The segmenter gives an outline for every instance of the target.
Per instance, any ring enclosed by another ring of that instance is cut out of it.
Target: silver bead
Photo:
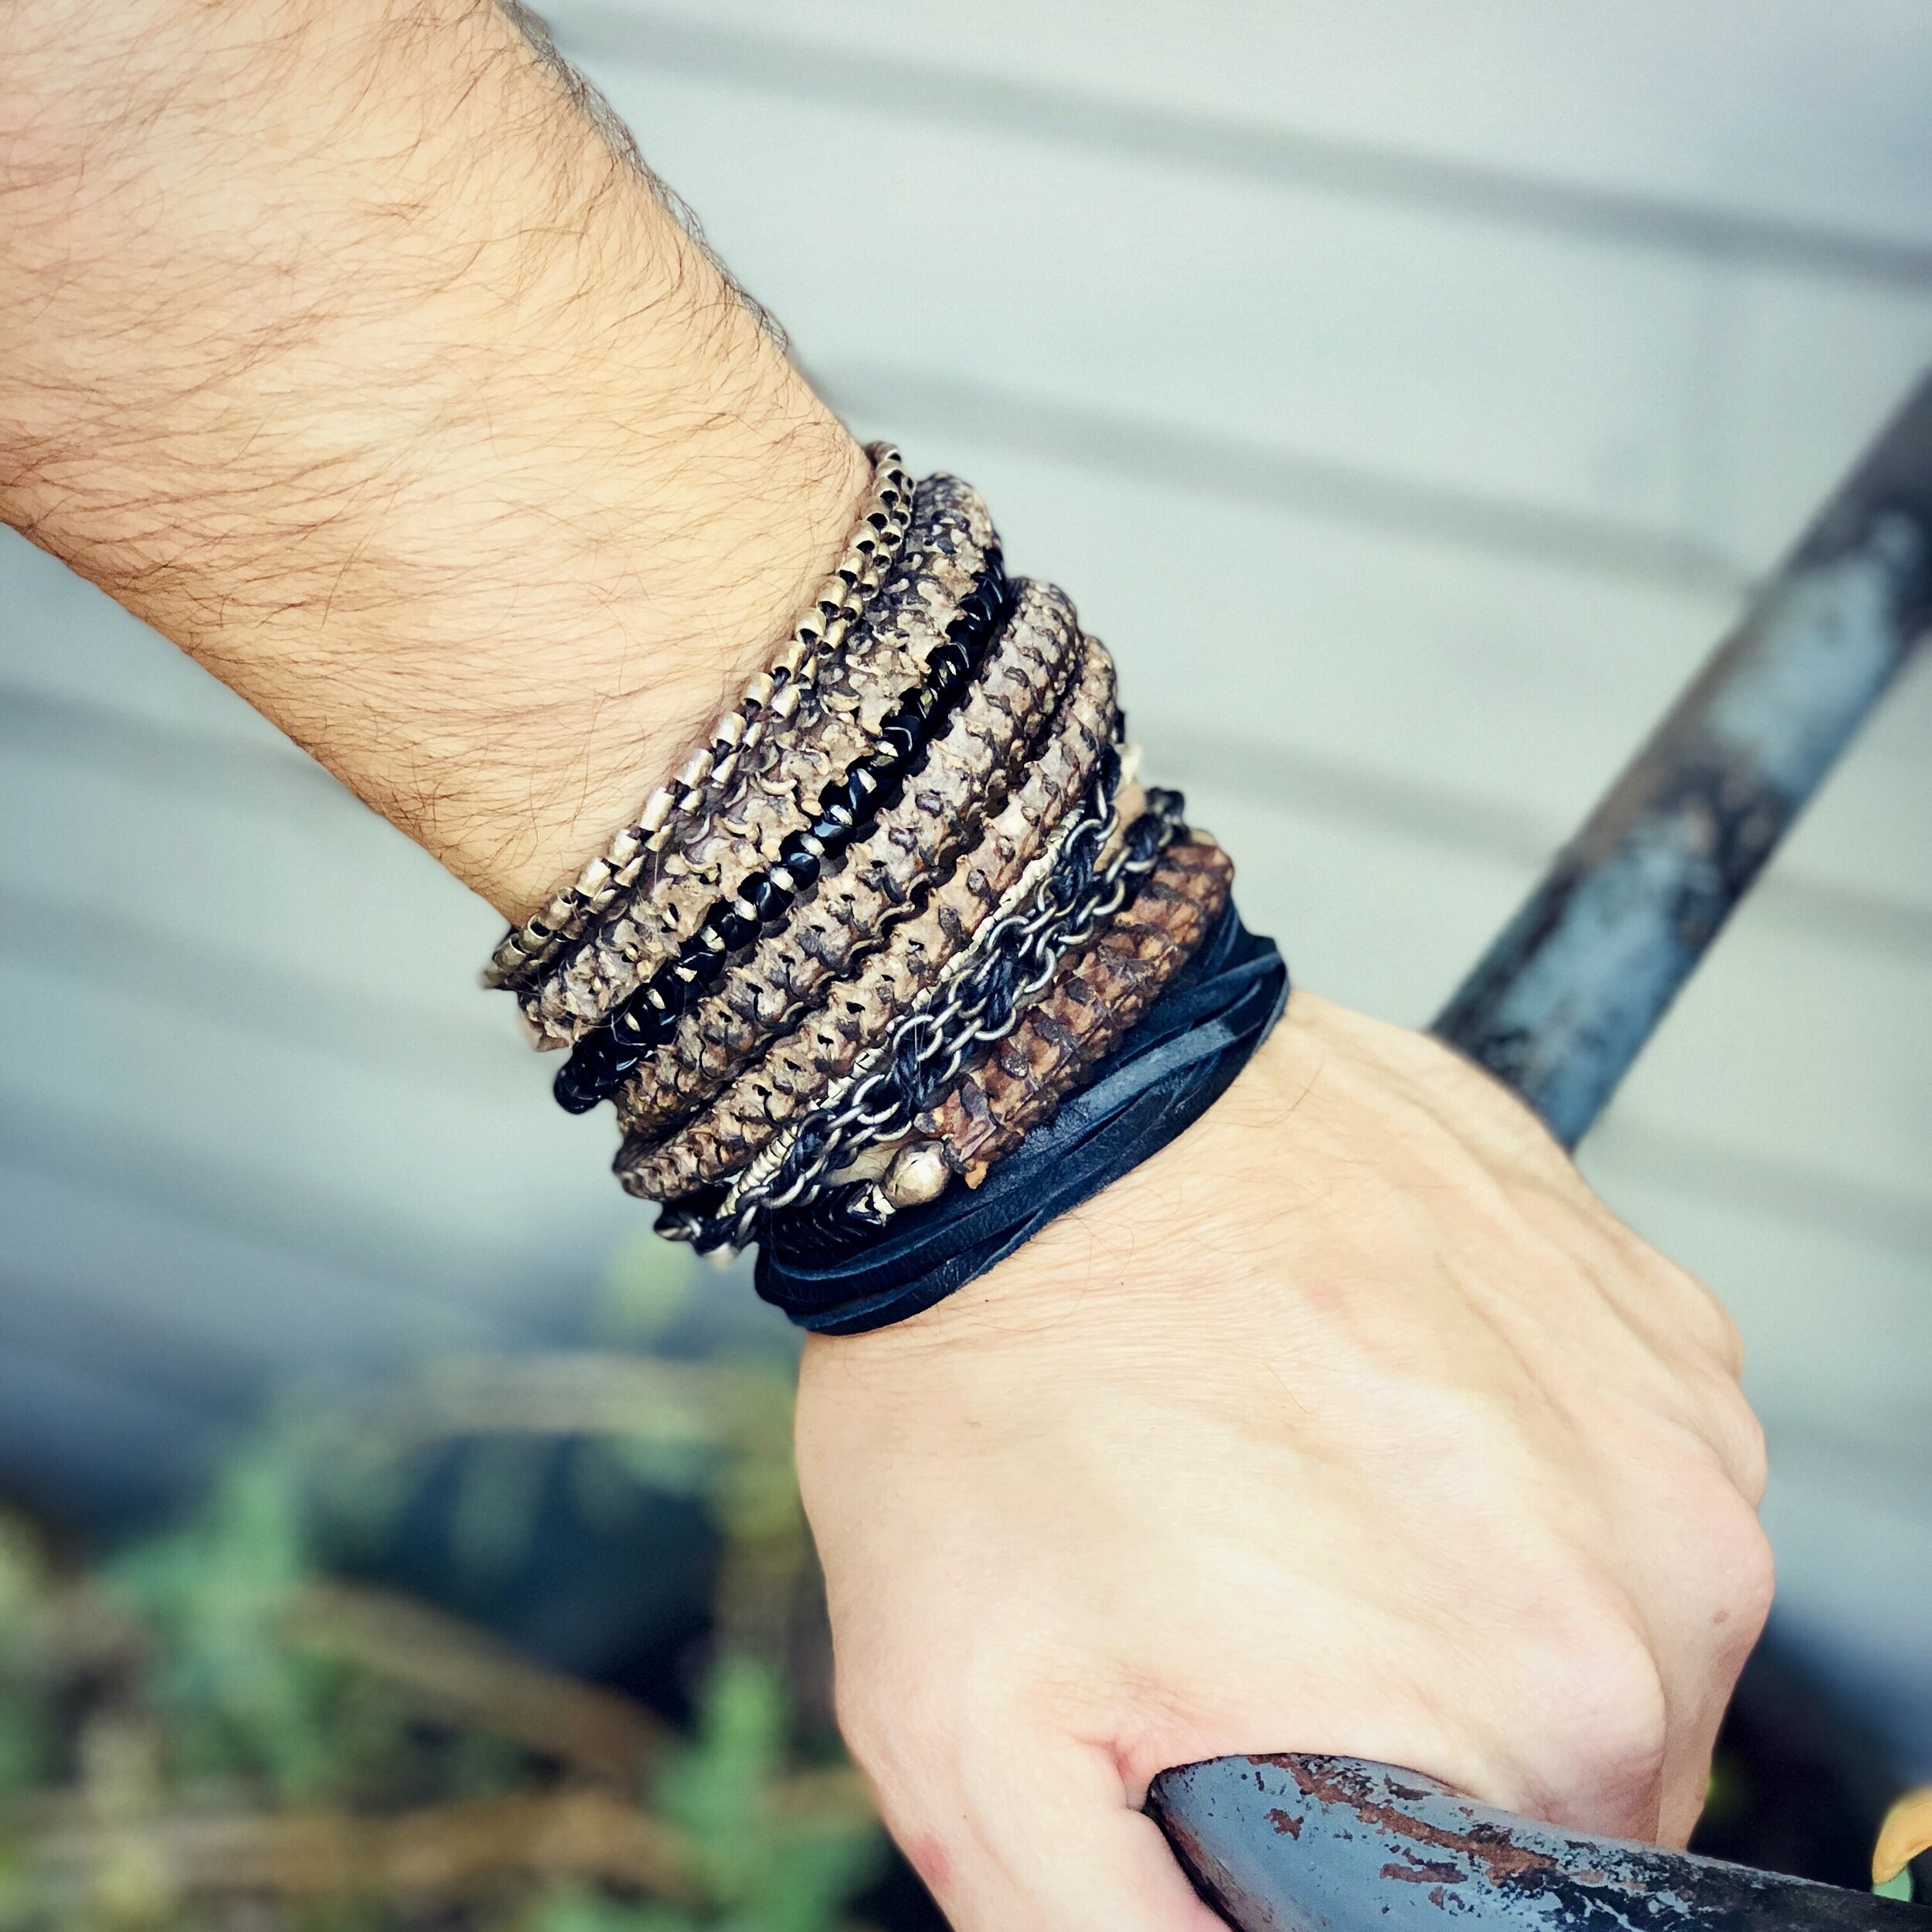
[[[903,1148],[895,1159],[883,1183],[886,1199],[896,1208],[906,1208],[925,1204],[936,1199],[946,1190],[952,1177],[941,1148],[934,1142],[921,1142]]]

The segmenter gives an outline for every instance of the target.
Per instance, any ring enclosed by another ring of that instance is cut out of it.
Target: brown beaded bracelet
[[[899,1207],[936,1198],[947,1177],[957,1176],[976,1188],[993,1163],[1013,1151],[1029,1132],[1052,1117],[1064,1095],[1084,1084],[1092,1069],[1151,1006],[1220,915],[1231,893],[1233,864],[1220,847],[1198,835],[1169,847],[1131,903],[1082,951],[1068,957],[1049,988],[1007,1038],[991,1046],[983,1060],[963,1073],[953,1090],[917,1118],[913,1138],[898,1151],[880,1185],[887,1201]]]

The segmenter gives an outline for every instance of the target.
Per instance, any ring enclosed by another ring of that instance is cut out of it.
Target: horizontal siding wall
[[[1733,0],[1723,8],[1685,9],[1672,0],[1621,0],[1614,9],[1553,9],[1537,0],[1316,0],[1291,8],[1206,0],[1180,12],[1151,0],[1119,0],[1100,22],[1081,0],[986,0],[890,12],[866,20],[861,46],[849,14],[787,0],[570,0],[549,15],[594,73],[621,63],[681,73],[723,66],[923,114],[1161,154],[1220,172],[1319,179],[1332,189],[1508,213],[1590,233],[1740,236],[1757,247],[1830,267],[1883,273],[1922,263],[1932,238],[1923,183],[1932,170],[1932,137],[1920,109],[1932,85],[1932,52],[1917,0]]]
[[[1500,0],[1108,9],[991,1],[869,17],[861,56],[845,14],[781,0],[634,7],[583,2],[555,22],[741,279],[786,322],[801,362],[855,426],[985,487],[1017,566],[1064,581],[1121,658],[1135,735],[1238,855],[1250,917],[1283,935],[1301,982],[1397,1019],[1423,1022],[1932,353],[1932,19],[1907,0],[1751,0],[1718,11],[1632,0],[1604,15]],[[178,1479],[186,1418],[231,1416],[288,1372],[363,1373],[428,1348],[538,1332],[572,1320],[610,1248],[640,1224],[605,1177],[608,1124],[557,1116],[505,1012],[473,985],[492,918],[240,706],[94,593],[16,541],[0,551],[0,969],[17,1028],[0,1077],[0,1199],[8,1217],[0,1463],[53,1457],[75,1403],[157,1446],[148,1488]],[[1788,1484],[1778,1535],[1794,1599],[1826,1628],[1835,1614],[1824,1465],[1909,1488],[1932,1443],[1932,670],[1910,674],[1671,1019],[1585,1157],[1614,1203],[1709,1277],[1738,1311]]]

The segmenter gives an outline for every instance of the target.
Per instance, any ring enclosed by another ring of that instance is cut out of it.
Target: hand
[[[1754,1514],[1765,1474],[1760,1434],[1739,1391],[1736,1332],[1712,1296],[1616,1221],[1519,1103],[1444,1047],[1296,992],[1277,1032],[1219,1105],[1182,1139],[962,1293],[902,1328],[808,1345],[798,1410],[801,1477],[829,1585],[842,1723],[893,1831],[961,1932],[1206,1932],[1216,1927],[1139,1805],[1162,1768],[1228,1753],[1293,1750],[1361,1756],[1432,1774],[1477,1798],[1581,1828],[1682,1843],[1700,1809],[1718,1719],[1769,1605],[1771,1566]]]

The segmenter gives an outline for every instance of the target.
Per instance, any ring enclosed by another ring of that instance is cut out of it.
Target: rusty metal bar
[[[1580,1139],[1777,843],[1932,622],[1932,378],[1927,379],[1881,436],[1445,1008],[1433,1030],[1521,1093],[1567,1147]],[[1360,1760],[1290,1755],[1226,1758],[1168,1771],[1155,1781],[1148,1804],[1203,1892],[1240,1932],[1422,1932],[1447,1916],[1475,1918],[1498,1932],[1646,1932],[1656,1927],[1716,1932],[1932,1927],[1926,1909],[1662,1849],[1570,1833],[1474,1804],[1427,1777]]]
[[[1474,1920],[1495,1932],[1662,1932],[1664,1927],[1725,1932],[1924,1932],[1932,1914],[1918,1906],[1645,1845],[1568,1832],[1471,1801],[1434,1780],[1358,1760],[1302,1755],[1219,1760],[1165,1774],[1162,1813],[1169,1833],[1208,1897],[1242,1932],[1443,1932],[1444,1920]]]
[[[1932,379],[1927,380],[1875,445],[1455,994],[1432,1029],[1523,1094],[1566,1147],[1581,1138],[1749,886],[1932,621]]]

